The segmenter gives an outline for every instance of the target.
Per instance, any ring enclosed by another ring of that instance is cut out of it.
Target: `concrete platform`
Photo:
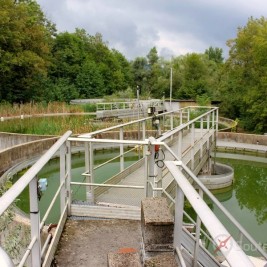
[[[140,221],[126,220],[67,220],[55,257],[55,266],[62,267],[71,267],[75,266],[84,267],[108,267],[108,253],[115,253],[123,248],[132,248],[139,252],[140,246],[141,234]]]

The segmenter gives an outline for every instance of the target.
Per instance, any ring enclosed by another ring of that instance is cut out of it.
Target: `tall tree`
[[[34,99],[39,99],[42,95],[40,83],[47,75],[47,69],[50,63],[50,53],[52,37],[55,31],[55,27],[45,17],[38,4],[34,1],[29,0],[25,1],[0,0],[0,84],[0,99],[10,101],[28,101]]]
[[[243,125],[246,130],[257,132],[267,132],[267,78],[267,21],[263,16],[259,19],[250,18],[248,21],[246,26],[238,28],[237,38],[228,41],[228,45],[230,48],[229,58],[226,63],[224,70],[224,74],[225,80],[221,86],[221,96],[223,100],[222,110],[227,116],[240,118]]]
[[[223,63],[223,59],[224,60],[222,53],[223,55],[223,50],[220,48],[216,48],[218,47],[213,48],[211,45],[208,50],[207,48],[205,51],[206,56],[207,55],[209,60],[212,60],[216,62],[217,63]]]

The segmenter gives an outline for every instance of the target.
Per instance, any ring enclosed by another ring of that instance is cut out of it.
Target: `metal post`
[[[197,267],[198,265],[198,258],[199,252],[200,236],[201,225],[201,221],[199,217],[200,216],[197,216],[196,223],[196,227],[195,238],[196,240],[194,250],[194,254],[193,267]],[[200,188],[199,191],[199,195],[203,200],[203,192]]]
[[[94,143],[92,142],[90,142],[89,151],[89,165],[90,175],[91,173],[90,178],[90,182],[93,183],[94,183],[94,169],[93,171],[94,165],[94,147],[93,149]],[[94,187],[92,186],[89,187],[90,189],[91,196],[90,201],[92,203],[94,203]]]
[[[194,168],[194,149],[195,145],[194,147],[195,135],[195,125],[194,122],[191,126],[191,148],[190,152],[191,156],[191,169],[193,172]]]
[[[155,153],[155,147],[154,145],[150,145],[149,149],[150,151],[148,166],[149,170],[148,171],[148,188],[147,193],[148,191],[148,197],[152,197],[153,195],[153,191],[149,182],[152,182],[153,185],[155,181],[155,168],[154,170],[155,165],[154,161]]]
[[[120,144],[120,171],[122,172],[124,169],[124,154],[123,156],[124,152],[124,148],[123,144]],[[123,127],[120,127],[120,140],[123,140],[124,139],[123,134]]]
[[[172,78],[173,74],[173,70],[171,66],[170,73],[170,109],[172,112],[172,82],[173,76]]]
[[[149,170],[148,161],[149,157],[148,152],[149,154],[148,150],[148,146],[146,145],[143,146],[143,151],[145,159],[144,178],[145,177],[144,185],[145,189],[145,195],[147,198],[149,194],[148,190],[149,186]]]
[[[180,250],[181,246],[182,235],[183,219],[184,199],[184,194],[180,187],[177,184],[176,191],[175,210],[175,216],[174,235],[174,247],[178,247]]]
[[[180,121],[180,125],[184,124],[183,123],[183,112],[181,109],[179,112]]]
[[[66,143],[64,143],[60,148],[60,184],[63,182],[65,182],[66,174]],[[61,215],[63,212],[65,207],[66,199],[66,182],[64,186],[62,186],[60,194],[60,205]]]
[[[218,132],[219,116],[219,109],[216,109],[216,132]]]
[[[38,181],[37,177],[34,177],[31,181],[29,185],[30,195],[30,212],[31,232],[31,237],[32,239],[36,237],[36,241],[33,246],[32,249],[31,258],[32,266],[36,267],[40,267],[41,265],[41,252],[40,231],[40,214],[38,202]]]
[[[183,134],[183,130],[180,130],[178,134],[178,157],[181,161],[182,157],[182,151],[183,153],[182,148],[182,144]]]
[[[204,145],[203,138],[203,116],[201,119],[200,126],[201,132],[200,147],[200,158],[204,157],[203,156],[203,143]]]
[[[86,183],[89,183],[90,181],[90,174],[91,176],[90,169],[90,160],[89,143],[87,142],[84,143],[85,149],[85,167],[86,179]],[[91,196],[90,187],[88,186],[84,187],[86,188],[86,200],[89,201],[90,201]]]
[[[142,121],[142,140],[145,140],[146,136],[146,123],[145,125],[146,121],[144,121],[146,120]],[[146,157],[147,149],[147,147],[145,146],[143,146],[143,157]]]
[[[67,164],[66,170],[67,168],[66,191],[67,189],[66,196],[68,200],[68,214],[70,217],[71,213],[71,205],[72,199],[70,183],[71,181],[71,145],[70,141],[67,141],[67,154],[66,156],[67,160],[66,164]]]
[[[173,111],[170,115],[170,127],[171,129],[169,130],[173,130],[174,125],[173,120]]]
[[[187,122],[191,121],[190,120],[190,108],[187,108],[188,111],[187,116]],[[189,124],[187,128],[189,129]]]

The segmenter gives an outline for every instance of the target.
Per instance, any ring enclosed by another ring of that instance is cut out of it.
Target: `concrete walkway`
[[[140,202],[145,196],[145,192],[143,189],[119,188],[112,188],[105,193],[99,196],[96,201],[99,202],[113,203],[127,205],[136,206],[140,207]],[[145,174],[146,176],[145,163],[140,168],[133,172],[120,182],[119,184],[126,185],[145,186]],[[185,164],[189,162],[191,158],[190,147],[191,133],[189,133],[183,138],[182,147],[183,154],[182,159]],[[196,128],[195,137],[195,152],[199,149],[200,145],[198,141],[201,136],[200,130]],[[166,188],[169,183],[173,180],[171,175],[164,177],[163,182],[163,188]],[[165,151],[165,160],[174,160],[174,157],[167,151]],[[178,144],[174,143],[171,147],[173,151],[177,154]],[[159,159],[163,158],[162,152],[160,152]]]
[[[229,148],[234,149],[246,151],[264,152],[267,152],[267,146],[263,145],[252,144],[244,143],[240,143],[232,141],[227,141],[217,140],[217,147]]]

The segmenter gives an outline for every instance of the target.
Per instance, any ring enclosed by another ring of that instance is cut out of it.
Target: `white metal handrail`
[[[59,149],[62,145],[69,137],[72,133],[71,131],[68,131],[36,162],[11,188],[2,196],[0,198],[1,205],[0,208],[0,217],[5,211],[15,200],[22,192],[25,188],[34,178],[48,162]]]
[[[66,143],[72,132],[68,130],[28,171],[7,191],[0,197],[0,216],[4,215],[3,214],[22,192],[29,184],[30,190],[30,200],[31,234],[31,242],[21,260],[19,266],[23,266],[29,256],[31,255],[32,266],[37,267],[41,267],[41,246],[40,231],[44,224],[44,220],[40,223],[40,214],[38,202],[37,189],[37,175],[48,162],[56,153],[60,149],[63,154],[61,152],[60,155],[61,159],[65,153],[62,149]],[[55,197],[54,199],[48,208],[48,211],[45,215],[45,219],[51,210],[55,202]],[[62,181],[60,185],[58,192],[59,193],[66,181]],[[8,258],[6,261],[8,264]],[[11,266],[10,264],[5,266]],[[68,204],[64,204],[65,206]]]
[[[203,184],[189,168],[181,161],[179,159],[175,154],[169,147],[167,144],[160,142],[160,144],[164,144],[166,148],[173,156],[178,162],[179,160],[179,164],[182,168],[193,180],[198,186],[222,212],[235,226],[236,228],[240,230],[240,231],[257,250],[267,261],[267,255],[266,253],[257,243],[251,236],[243,227],[229,212],[217,199]],[[154,143],[157,144],[157,142]]]
[[[225,228],[220,221],[213,213],[204,201],[195,190],[188,180],[184,175],[179,168],[179,166],[184,167],[181,165],[181,161],[177,163],[177,162],[166,161],[165,163],[170,172],[174,178],[179,187],[177,190],[181,190],[194,209],[204,225],[210,233],[213,239],[216,240],[218,236],[231,237],[231,234]],[[253,267],[254,265],[243,251],[238,245],[235,240],[231,238],[231,246],[221,246],[218,242],[218,248],[222,253],[229,264],[234,267],[244,266],[249,267]],[[177,207],[179,204],[177,202]]]
[[[136,120],[118,125],[112,126],[107,128],[84,134],[77,136],[80,138],[90,138],[98,134],[99,134],[117,129],[135,124],[136,124],[147,121],[152,121],[150,120],[154,117],[151,116],[149,117],[148,117]],[[189,111],[194,108],[205,109],[209,109],[208,113],[206,112],[205,111],[206,116],[208,114],[219,108],[203,107],[187,107],[185,108],[184,108],[176,110],[163,113],[155,115],[155,117],[162,117],[168,115],[174,114],[178,112]]]

